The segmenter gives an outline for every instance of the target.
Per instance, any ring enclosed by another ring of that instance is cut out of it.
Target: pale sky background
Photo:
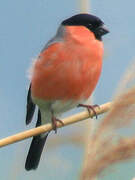
[[[65,1],[61,0],[57,1],[41,0],[4,0],[0,2],[0,82],[0,138],[17,133],[26,129],[25,122],[25,112],[27,89],[29,82],[27,76],[27,72],[33,58],[35,58],[48,40],[54,35],[58,26],[62,20],[75,14],[80,12],[78,1],[69,0]],[[104,65],[102,75],[95,91],[95,104],[101,104],[110,101],[117,87],[124,72],[135,56],[135,4],[134,0],[127,1],[119,0],[110,1],[106,0],[91,0],[91,13],[97,15],[103,20],[111,32],[103,38],[105,49]],[[63,144],[48,150],[46,146],[39,168],[35,171],[27,172],[24,169],[24,164],[30,141],[30,139],[22,142],[0,149],[0,178],[3,180],[55,180],[78,180],[82,159],[83,149],[71,143]],[[134,162],[124,164],[109,171],[109,176],[105,176],[102,180],[109,180],[113,179],[118,180],[131,180],[135,175],[135,163]],[[73,131],[73,126],[66,127],[58,131],[57,139],[60,136],[67,136]],[[34,127],[34,123],[26,128],[28,129]],[[51,137],[47,140],[51,142]],[[51,136],[54,136],[53,132]]]

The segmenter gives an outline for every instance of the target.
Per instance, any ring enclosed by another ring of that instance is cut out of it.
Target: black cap
[[[109,30],[106,29],[108,28],[104,28],[104,22],[99,18],[93,15],[89,14],[78,14],[76,15],[75,15],[67,19],[62,22],[62,25],[67,26],[84,26],[88,28],[88,29],[94,33],[97,39],[101,40],[101,36],[106,34],[109,33]]]

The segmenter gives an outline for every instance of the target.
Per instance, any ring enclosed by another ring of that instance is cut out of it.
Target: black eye
[[[93,26],[92,24],[88,24],[87,26],[90,30],[91,28],[92,30]]]

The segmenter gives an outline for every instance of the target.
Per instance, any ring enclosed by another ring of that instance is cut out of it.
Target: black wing
[[[36,105],[33,103],[31,96],[31,84],[28,91],[27,100],[27,107],[26,120],[26,125],[30,123],[32,120],[34,113]]]

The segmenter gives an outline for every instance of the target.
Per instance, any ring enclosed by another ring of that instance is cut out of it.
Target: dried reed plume
[[[90,0],[78,0],[80,1],[79,5],[81,13],[86,13],[90,11],[90,6],[89,8],[90,2]]]
[[[88,160],[87,166],[84,167],[81,176],[80,180],[91,180],[101,174],[101,172],[112,165],[123,161],[133,159],[135,156],[135,136],[130,138],[124,137],[123,138],[119,135],[118,134],[118,130],[122,128],[126,128],[127,126],[131,125],[131,123],[135,118],[135,87],[133,82],[135,79],[135,75],[134,71],[135,67],[135,63],[127,74],[124,76],[124,80],[122,82],[121,80],[121,85],[119,88],[119,92],[121,92],[114,99],[114,101],[111,109],[109,112],[103,119],[90,139],[89,146],[89,151],[87,156]]]

